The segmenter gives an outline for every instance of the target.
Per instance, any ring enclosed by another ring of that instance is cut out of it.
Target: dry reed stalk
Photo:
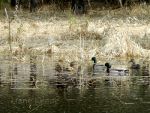
[[[9,29],[8,37],[8,41],[10,53],[12,53],[12,49],[11,42],[12,42],[11,35],[11,22],[12,20],[9,16],[7,12],[7,9],[5,7],[5,12],[8,22],[8,31]]]

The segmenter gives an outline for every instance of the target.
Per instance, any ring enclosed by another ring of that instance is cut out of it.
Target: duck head
[[[106,68],[107,68],[106,72],[109,73],[110,71],[111,66],[110,63],[105,63]]]
[[[97,62],[96,57],[92,57],[92,59],[91,59],[94,63],[95,65]]]
[[[110,63],[105,63],[105,65],[107,68],[111,68],[111,67]]]
[[[133,59],[132,59],[128,62],[134,64],[135,64],[135,60]]]

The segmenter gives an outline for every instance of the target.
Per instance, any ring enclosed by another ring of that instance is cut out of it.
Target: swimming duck
[[[81,66],[79,65],[78,64],[76,61],[72,61],[71,63],[70,61],[70,66],[72,73],[72,75],[76,76],[76,75],[80,76],[81,72]]]
[[[149,76],[150,75],[149,64],[145,63],[143,63],[143,65],[141,69],[142,73],[142,76]]]
[[[91,61],[92,60],[93,61],[93,65],[92,69],[94,74],[99,74],[97,73],[105,72],[107,68],[106,67],[105,65],[101,64],[97,64],[97,62],[96,57],[92,57]]]
[[[57,88],[63,88],[61,89],[66,88],[69,86],[76,86],[77,83],[76,79],[77,81],[76,75],[78,75],[78,67],[77,62],[73,61],[69,63],[71,64],[67,66],[63,65],[64,64],[60,59],[59,61],[56,65],[55,67],[56,75],[54,76],[57,76],[56,82],[57,80],[56,84],[55,84]]]
[[[55,71],[59,74],[69,74],[71,72],[71,68],[68,66],[67,67],[63,64],[65,64],[63,60],[59,60],[56,64],[55,67]]]
[[[140,69],[140,64],[136,64],[134,59],[132,59],[128,62],[130,63],[131,63],[131,64],[130,68],[133,69]]]
[[[117,75],[121,76],[128,75],[129,74],[129,70],[125,69],[111,69],[111,65],[109,63],[105,63],[105,65],[107,69],[106,68],[106,73],[109,75]]]

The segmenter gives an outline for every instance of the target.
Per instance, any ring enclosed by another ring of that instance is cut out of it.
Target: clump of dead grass
[[[106,37],[107,39],[106,44],[100,49],[103,55],[104,53],[106,56],[113,57],[140,57],[149,55],[150,51],[150,50],[146,50],[144,49],[139,45],[131,39],[131,35],[129,31],[125,29],[118,29],[113,27],[109,29],[108,29]]]
[[[144,16],[149,15],[150,11],[150,6],[145,4],[136,4],[132,6],[129,14],[133,16],[137,16],[146,15]]]

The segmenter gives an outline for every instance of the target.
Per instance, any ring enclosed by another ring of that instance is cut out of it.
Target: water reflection
[[[18,74],[18,67],[17,63],[14,63],[13,69],[11,75],[11,88],[16,88],[17,86],[17,81],[16,81]]]
[[[145,97],[147,92],[149,88],[149,84],[150,83],[146,84],[139,85],[139,96],[143,97],[144,98]]]
[[[30,84],[31,82],[30,86],[32,87],[36,87],[37,75],[37,71],[36,62],[36,58],[38,57],[34,56],[30,56]]]
[[[7,84],[0,87],[0,107],[1,105],[0,113],[38,113],[36,112],[45,113],[101,113],[145,113],[149,113],[150,95],[150,77],[148,73],[146,75],[144,70],[148,70],[149,73],[149,67],[145,64],[143,64],[141,70],[140,68],[140,73],[135,74],[133,69],[132,72],[129,76],[109,76],[99,75],[93,76],[89,75],[88,77],[83,74],[83,77],[77,76],[77,78],[71,77],[65,74],[58,74],[57,77],[54,77],[54,85],[48,84],[49,80],[46,80],[53,78],[50,76],[54,76],[49,69],[51,70],[52,62],[45,62],[47,63],[41,65],[38,61],[38,57],[33,55],[28,58],[28,63],[12,62],[5,62],[1,64],[0,71],[0,83],[3,84],[5,80]],[[84,82],[81,86],[80,81]],[[40,68],[44,65],[45,68]],[[41,70],[45,69],[46,71]]]
[[[89,80],[87,86],[88,84],[88,88],[93,89],[96,87],[96,79],[93,79]]]
[[[14,66],[14,71],[13,69],[14,75],[18,75],[18,71],[17,62]]]
[[[0,87],[2,83],[2,73],[0,68]]]

